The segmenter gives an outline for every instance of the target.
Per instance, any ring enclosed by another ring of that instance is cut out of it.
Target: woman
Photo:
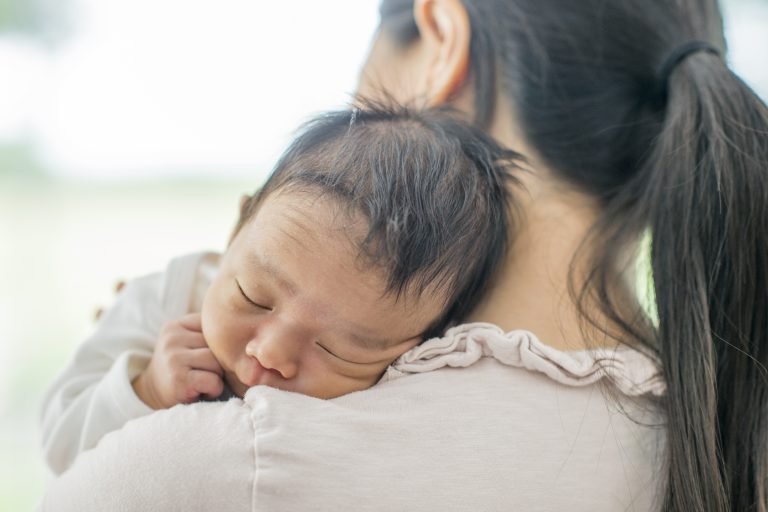
[[[768,510],[768,388],[765,377],[768,358],[768,116],[765,105],[725,66],[721,15],[715,1],[650,2],[626,1],[511,1],[417,2],[407,1],[391,0],[382,4],[382,27],[392,38],[381,37],[373,52],[372,65],[382,59],[380,78],[385,79],[386,53],[398,55],[400,74],[413,73],[413,82],[430,102],[454,101],[503,142],[532,157],[531,202],[526,205],[528,223],[499,285],[474,316],[509,329],[527,327],[552,346],[563,346],[567,339],[601,339],[592,335],[579,336],[581,320],[621,343],[644,347],[659,356],[666,382],[667,484],[662,510]],[[621,276],[626,252],[647,226],[653,235],[652,261],[659,321],[655,332],[638,323]],[[563,307],[564,277],[573,254],[583,255],[572,274],[577,308]],[[552,225],[570,218],[573,235],[555,239]],[[524,300],[535,290],[548,292],[548,299],[535,303]],[[553,257],[540,256],[546,244],[558,244]],[[554,312],[563,319],[559,325],[551,320]]]
[[[495,389],[489,379],[533,378],[535,373],[501,366],[487,343],[480,348],[491,357],[458,371],[436,366],[453,364],[420,352],[401,364],[401,372],[434,370],[395,380],[330,404],[285,399],[273,390],[260,390],[248,405],[257,413],[243,423],[234,402],[189,407],[158,414],[117,434],[85,458],[51,488],[45,504],[70,498],[72,510],[107,505],[82,491],[109,487],[110,504],[121,509],[204,509],[301,510],[309,507],[307,495],[315,497],[315,509],[391,510],[396,509],[567,510],[768,511],[768,314],[768,109],[725,65],[722,26],[716,0],[647,1],[631,0],[383,0],[380,31],[361,76],[361,96],[386,95],[427,105],[450,104],[528,158],[528,169],[519,176],[525,192],[513,195],[523,217],[498,283],[471,317],[509,331],[525,329],[535,333],[532,368],[553,378]],[[650,231],[657,322],[649,321],[635,297],[631,267],[640,238]],[[640,352],[657,361],[666,389],[651,384]],[[116,457],[128,459],[128,468],[146,468],[120,475],[122,492],[108,470]],[[439,401],[454,400],[455,425],[436,413]],[[226,430],[235,441],[194,439],[194,433]],[[210,443],[202,464],[183,447],[204,445]],[[616,386],[582,387],[593,373]],[[563,445],[554,439],[555,426],[574,435]],[[124,445],[136,438],[151,443],[139,450]],[[608,423],[615,443],[600,443]],[[613,404],[625,410],[619,417],[604,414]],[[361,463],[367,451],[379,472]],[[587,374],[579,374],[576,361],[586,361]],[[547,409],[560,396],[565,406]],[[333,423],[322,412],[333,407]],[[285,461],[285,466],[269,467],[270,461]],[[609,462],[591,466],[590,457]],[[624,399],[642,393],[643,401]],[[207,483],[207,493],[193,492]]]

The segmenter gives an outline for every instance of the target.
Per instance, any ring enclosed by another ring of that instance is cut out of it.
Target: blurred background
[[[162,269],[170,258],[189,251],[222,249],[236,216],[239,195],[257,188],[299,123],[315,112],[345,105],[355,87],[357,74],[377,22],[377,0],[298,0],[274,2],[231,0],[0,0],[0,511],[31,511],[41,494],[47,477],[39,446],[38,416],[42,393],[82,339],[93,329],[96,308],[112,303],[114,282]],[[764,0],[724,0],[731,66],[764,98],[768,98],[768,3]]]

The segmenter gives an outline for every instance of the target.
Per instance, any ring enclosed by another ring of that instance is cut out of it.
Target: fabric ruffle
[[[429,372],[443,367],[468,367],[484,357],[491,357],[503,364],[542,373],[561,384],[573,386],[586,386],[594,383],[605,377],[611,380],[621,392],[628,396],[651,394],[658,396],[664,395],[666,387],[658,366],[651,358],[635,350],[625,347],[572,351],[561,351],[544,344],[532,332],[520,330],[505,333],[496,325],[484,323],[470,323],[449,329],[444,337],[431,339],[405,353],[392,364],[383,378],[389,380],[401,377],[407,374]]]

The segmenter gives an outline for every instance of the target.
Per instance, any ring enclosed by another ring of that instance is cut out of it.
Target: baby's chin
[[[243,399],[245,392],[250,388],[241,382],[237,378],[233,373],[229,372],[225,372],[224,377],[225,382],[234,395],[235,395]]]

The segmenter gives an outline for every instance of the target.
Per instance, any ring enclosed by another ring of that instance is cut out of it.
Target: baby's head
[[[440,110],[415,112],[399,108],[370,107],[326,114],[310,122],[285,153],[264,187],[244,204],[239,223],[203,304],[203,334],[224,371],[227,384],[241,397],[250,386],[260,384],[328,399],[372,386],[396,358],[425,339],[441,333],[451,322],[459,322],[478,304],[504,254],[508,242],[510,169],[518,155],[500,147],[481,131]]]

